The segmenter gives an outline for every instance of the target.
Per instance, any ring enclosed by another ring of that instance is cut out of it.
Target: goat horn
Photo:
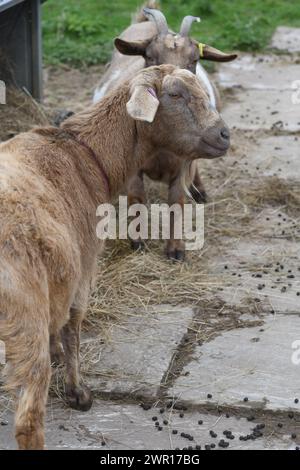
[[[155,22],[159,34],[165,35],[168,34],[169,29],[168,26],[167,21],[164,15],[161,11],[155,9],[145,8],[144,7],[143,11],[145,15],[150,21]]]
[[[181,25],[180,34],[183,37],[187,37],[189,34],[193,22],[199,22],[202,20],[198,17],[192,16],[185,16],[183,20]]]
[[[200,50],[200,58],[217,62],[228,62],[236,59],[239,56],[236,54],[226,54],[221,51],[217,49],[205,44],[199,43],[198,46]]]

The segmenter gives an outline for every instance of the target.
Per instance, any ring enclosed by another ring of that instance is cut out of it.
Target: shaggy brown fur
[[[0,145],[0,213],[1,219],[0,242],[0,339],[6,343],[7,361],[7,388],[17,393],[16,438],[20,449],[41,449],[44,445],[43,423],[50,376],[50,349],[54,359],[64,354],[66,366],[66,394],[71,407],[87,411],[92,403],[91,393],[81,381],[79,371],[79,345],[80,327],[87,305],[96,267],[97,256],[103,245],[96,237],[96,209],[99,204],[110,201],[124,185],[133,171],[137,171],[158,148],[173,152],[177,151],[191,160],[199,157],[199,153],[211,158],[223,155],[229,146],[229,140],[221,137],[224,124],[218,114],[209,107],[207,96],[191,73],[178,70],[172,66],[160,66],[142,71],[135,79],[114,91],[98,104],[66,121],[61,128],[41,128],[22,134]],[[147,122],[134,120],[131,116],[141,114]],[[109,192],[106,188],[103,173],[108,176]],[[170,134],[177,126],[178,130],[175,138]],[[179,97],[173,96],[176,89]]]

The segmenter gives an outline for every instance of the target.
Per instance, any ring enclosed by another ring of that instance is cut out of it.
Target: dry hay
[[[0,107],[0,120],[1,124],[0,129],[0,141],[4,141],[16,135],[21,132],[25,132],[38,125],[48,125],[49,121],[39,105],[32,97],[21,90],[8,85],[6,93],[7,99],[7,104]]]
[[[4,81],[6,85],[6,105],[0,105],[0,120],[1,124],[0,129],[0,142],[8,139],[21,132],[27,131],[37,125],[48,125],[49,121],[42,107],[30,95],[28,91],[18,88],[15,82],[12,69],[6,58],[4,53],[0,51],[0,79]]]

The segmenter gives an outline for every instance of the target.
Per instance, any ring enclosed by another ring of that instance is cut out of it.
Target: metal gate
[[[20,87],[24,87],[38,100],[42,100],[42,52],[41,29],[41,0],[0,0],[0,47],[7,56],[14,70],[15,78],[17,83]],[[0,81],[1,79],[1,69],[0,71]]]

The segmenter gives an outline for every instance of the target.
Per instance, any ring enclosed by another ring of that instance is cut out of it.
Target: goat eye
[[[169,96],[172,98],[178,98],[181,96],[179,94],[175,93],[169,93]]]

